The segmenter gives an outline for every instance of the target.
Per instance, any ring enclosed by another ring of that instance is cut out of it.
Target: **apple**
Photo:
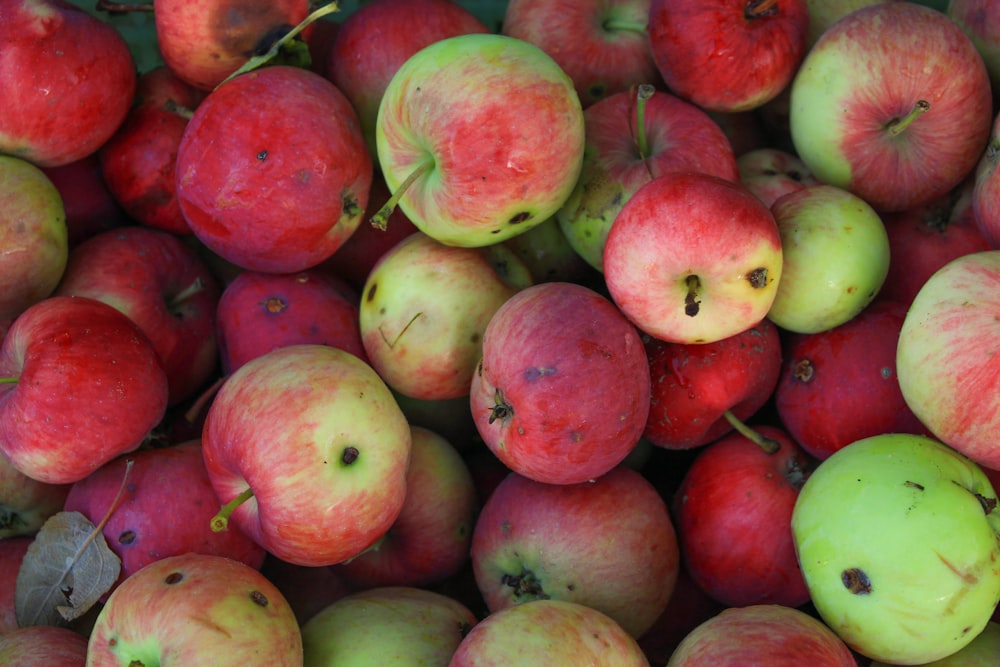
[[[300,344],[275,349],[244,364],[225,380],[209,406],[202,437],[203,454],[209,477],[223,507],[212,523],[214,530],[224,529],[230,517],[238,528],[274,556],[296,565],[323,566],[344,562],[374,545],[389,529],[403,508],[411,446],[410,428],[387,386],[369,365],[346,351],[324,345]]]
[[[411,425],[411,459],[406,475],[406,493],[401,511],[392,525],[375,546],[347,562],[334,566],[352,585],[360,589],[388,586],[427,587],[440,584],[455,574],[468,562],[474,522],[479,509],[479,502],[473,477],[457,448],[442,436],[426,428]]]
[[[991,667],[996,664],[996,659],[1000,652],[1000,624],[991,621],[979,635],[963,648],[953,654],[930,663],[926,663],[924,667]],[[873,660],[868,667],[888,667],[888,663]]]
[[[491,613],[473,627],[458,646],[448,667],[498,667],[502,665],[546,665],[550,667],[578,667],[582,665],[613,665],[617,667],[648,667],[649,663],[635,639],[608,616],[588,606],[563,600],[548,599],[531,601]]]
[[[468,395],[471,380],[482,353],[483,332],[494,313],[512,296],[532,283],[530,271],[510,249],[500,243],[481,248],[448,246],[420,231],[409,236],[385,253],[369,274],[363,289],[359,309],[359,322],[364,349],[372,366],[393,390],[417,399],[444,400]]]
[[[584,109],[586,142],[581,173],[568,199],[555,216],[571,246],[595,269],[603,271],[603,252],[609,230],[626,201],[641,187],[657,176],[677,171],[697,171],[733,181],[739,180],[738,169],[732,146],[723,131],[704,111],[672,94],[646,85],[612,94]]]
[[[595,479],[621,463],[640,439],[650,407],[650,371],[639,333],[610,300],[595,291],[574,283],[548,282],[525,288],[506,301],[494,314],[486,328],[482,343],[482,358],[471,380],[470,405],[476,428],[486,445],[511,469],[533,480],[555,484],[571,484]]]
[[[829,27],[848,14],[858,9],[883,2],[901,0],[806,0],[809,16],[808,44],[810,49]]]
[[[390,80],[404,62],[421,49],[443,39],[465,34],[488,33],[488,29],[468,8],[453,0],[373,0],[360,5],[344,19],[325,58],[327,76],[350,101],[358,114],[363,136],[372,155],[377,156],[375,130],[379,106]]]
[[[963,648],[983,630],[1000,598],[1000,572],[995,563],[1000,554],[1000,517],[994,509],[998,500],[988,478],[977,464],[939,441],[919,435],[886,433],[852,442],[821,462],[804,484],[792,515],[792,529],[802,570],[815,608],[825,622],[853,649],[870,658],[900,664],[922,664],[945,657]]]
[[[28,161],[12,156],[0,155],[0,243],[4,249],[0,256],[0,271],[3,275],[4,290],[0,296],[0,319],[12,319],[30,306],[47,297],[54,291],[64,272],[69,252],[66,213],[59,191],[45,173]]]
[[[292,608],[300,627],[320,611],[341,598],[356,591],[342,574],[333,567],[317,567],[292,564],[268,554],[260,570],[263,575],[277,587]]]
[[[0,637],[18,628],[17,618],[15,608],[15,595],[17,575],[24,557],[33,541],[34,536],[6,536],[0,542]]]
[[[673,590],[679,565],[679,552],[674,528],[666,505],[656,488],[637,471],[619,466],[591,482],[561,485],[538,482],[514,473],[508,475],[487,498],[478,517],[472,537],[471,558],[477,585],[491,613],[534,600],[555,599],[583,604],[605,613],[636,639],[648,630],[666,607]]]
[[[584,108],[605,97],[628,90],[636,84],[660,84],[660,76],[648,45],[646,29],[650,5],[650,0],[623,0],[608,2],[602,0],[550,2],[542,0],[509,0],[502,21],[502,33],[534,44],[550,55],[571,78]]]
[[[219,256],[245,269],[279,273],[294,273],[316,265],[329,257],[356,229],[366,208],[373,171],[371,156],[360,133],[357,116],[346,97],[331,82],[308,70],[285,65],[273,65],[237,76],[211,92],[196,108],[178,147],[176,162],[176,194],[183,214],[196,237]]]
[[[974,185],[972,200],[974,222],[992,248],[1000,248],[1000,216],[997,212],[1000,201],[1000,171],[996,170],[1000,159],[1000,113],[994,119],[988,142],[973,172]]]
[[[445,245],[482,246],[501,242],[545,221],[562,206],[574,186],[581,170],[584,142],[584,120],[581,104],[570,78],[546,52],[528,42],[503,35],[473,33],[439,40],[414,54],[396,71],[386,88],[379,107],[376,126],[377,159],[392,196],[371,220],[381,226],[397,203],[416,227]]]
[[[670,343],[650,337],[644,338],[651,379],[651,403],[643,436],[655,446],[670,449],[688,449],[700,447],[722,436],[734,429],[732,419],[745,420],[757,413],[769,400],[777,384],[782,364],[782,343],[778,328],[765,318],[747,330],[711,343],[696,344]]]
[[[1000,249],[962,255],[948,263],[929,278],[913,300],[899,333],[896,361],[899,385],[906,404],[934,436],[981,464],[991,468],[1000,468],[1000,453],[995,436],[1000,428],[1000,414],[994,403],[999,375],[994,371],[999,360],[995,352],[995,331],[1000,304],[997,297],[1000,286]]]
[[[0,540],[21,536],[34,536],[49,517],[62,509],[70,488],[70,484],[50,484],[33,479],[21,472],[0,454]]]
[[[0,67],[0,96],[5,101],[0,116],[0,153],[24,159],[40,167],[60,166],[82,159],[98,150],[120,126],[132,104],[137,79],[136,66],[128,44],[117,29],[81,8],[59,0],[5,0],[0,28],[0,43],[4,44]]]
[[[168,399],[167,377],[154,346],[133,321],[108,304],[86,297],[51,296],[29,308],[15,320],[0,346],[0,454],[22,473],[47,484],[66,484],[78,481],[119,455],[136,449],[165,415]]]
[[[740,184],[703,173],[681,171],[658,176],[637,190],[620,211],[607,237],[603,255],[605,281],[612,300],[639,329],[660,340],[683,343],[709,343],[740,333],[760,322],[768,312],[778,290],[783,270],[782,243],[774,217],[761,201]]]
[[[561,281],[589,285],[599,284],[601,280],[600,274],[593,269],[573,247],[559,225],[557,215],[524,232],[501,243],[515,254],[526,266],[534,283]]]
[[[393,390],[397,403],[411,425],[420,426],[433,431],[443,437],[464,454],[473,446],[478,447],[481,443],[469,406],[470,405],[468,391],[465,395],[451,399],[415,399]]]
[[[69,249],[73,248],[84,240],[100,232],[119,227],[132,222],[109,190],[102,174],[98,153],[94,152],[76,161],[54,167],[45,167],[41,169],[60,193],[65,214]]]
[[[98,614],[88,641],[87,667],[184,664],[211,664],[221,667],[265,664],[277,667],[302,665],[303,655],[301,632],[291,608],[278,589],[257,570],[240,562],[216,555],[189,553],[158,560],[137,571],[114,590]]]
[[[756,109],[777,95],[789,84],[805,54],[809,18],[805,0],[651,0],[648,21],[648,39],[654,60],[669,90],[706,110],[734,112]]]
[[[768,208],[782,195],[814,185],[818,185],[819,181],[810,173],[808,166],[794,154],[779,148],[768,146],[754,149],[739,155],[737,162],[740,183],[757,196]]]
[[[129,225],[95,235],[71,250],[65,271],[54,294],[62,296],[85,296],[104,302],[121,311],[137,324],[156,349],[168,377],[170,404],[175,405],[193,396],[216,372],[218,352],[215,328],[215,314],[220,295],[220,286],[206,262],[177,236],[166,231],[137,225]]]
[[[305,667],[320,667],[333,664],[447,665],[462,640],[479,619],[463,604],[450,597],[427,589],[405,586],[382,586],[363,590],[341,598],[320,611],[302,626],[302,635]]]
[[[946,14],[953,20],[967,33],[982,57],[989,73],[994,95],[1000,92],[1000,12],[998,6],[988,0],[949,0],[945,10]]]
[[[798,608],[809,601],[810,596],[798,564],[790,524],[793,509],[800,490],[813,465],[812,460],[782,428],[765,424],[755,427],[754,432],[779,446],[774,450],[767,449],[739,433],[728,435],[708,445],[689,466],[673,499],[673,513],[683,561],[692,580],[712,597],[729,607],[742,607],[759,604],[778,604]]]
[[[820,181],[852,191],[880,212],[904,210],[931,201],[951,190],[974,168],[988,140],[992,115],[992,97],[987,69],[969,37],[945,13],[911,2],[885,2],[853,11],[824,32],[803,61],[790,87],[789,127],[796,152]]]
[[[814,333],[827,330],[849,321],[875,299],[887,275],[890,258],[888,237],[881,217],[865,200],[840,187],[822,184],[808,187],[786,194],[773,203],[771,209],[780,234],[783,251],[783,269],[782,278],[767,316],[782,329],[799,333]]]
[[[82,667],[86,664],[88,641],[86,637],[78,632],[64,627],[50,626],[28,626],[0,634],[0,664],[22,667]]]
[[[799,609],[782,605],[760,604],[728,608],[700,624],[682,640],[667,663],[667,667],[698,667],[711,664],[715,667],[737,667],[754,664],[772,667],[797,667],[806,664],[816,667],[856,667],[857,663],[849,648],[841,638],[819,620]]]

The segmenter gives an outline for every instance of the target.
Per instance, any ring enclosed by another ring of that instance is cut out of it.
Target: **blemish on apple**
[[[255,590],[250,593],[250,598],[253,603],[259,606],[263,607],[267,607],[269,603],[268,598],[260,591]]]
[[[276,314],[285,310],[288,304],[285,300],[277,296],[272,296],[264,300],[261,304],[265,311],[270,314]]]
[[[168,585],[173,585],[181,582],[184,578],[184,574],[180,572],[175,571],[167,575],[164,579],[164,583]]]
[[[508,222],[513,225],[522,223],[527,221],[532,218],[532,214],[529,212],[521,212],[511,217]]]
[[[795,379],[804,382],[809,382],[814,376],[815,369],[812,363],[809,359],[803,359],[795,363],[792,374]]]
[[[916,489],[917,490],[922,491],[926,488],[921,484],[908,480],[904,482],[905,486]]]
[[[747,274],[747,279],[753,289],[761,289],[767,287],[768,283],[768,270],[764,267],[759,267],[754,269]]]
[[[866,595],[872,592],[872,584],[867,574],[859,568],[848,568],[842,572],[841,577],[843,585],[852,593],[856,595]]]
[[[125,530],[118,536],[117,540],[119,544],[128,545],[133,543],[136,539],[136,535],[135,531],[131,530]]]
[[[344,465],[351,465],[359,458],[360,452],[355,446],[349,446],[343,449],[341,460]]]
[[[551,367],[532,367],[525,371],[524,376],[527,381],[533,381],[538,379],[544,377],[556,374],[556,369]]]
[[[258,160],[262,162],[266,160],[268,156],[268,151],[266,150],[262,150],[258,152],[256,156],[257,160]]]

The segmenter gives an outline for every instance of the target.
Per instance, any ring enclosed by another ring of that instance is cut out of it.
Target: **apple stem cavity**
[[[688,291],[685,297],[685,314],[690,317],[694,317],[699,313],[701,301],[698,298],[698,293],[701,287],[700,278],[696,275],[692,274],[687,276],[685,281]]]
[[[901,118],[894,118],[886,126],[889,136],[897,136],[901,133],[914,121],[930,109],[930,104],[925,100],[918,100],[911,111],[905,116]]]
[[[749,0],[745,7],[744,16],[747,20],[751,20],[768,16],[773,16],[778,14],[780,9],[778,5],[778,0]]]
[[[251,498],[254,494],[252,489],[248,487],[241,493],[225,504],[211,520],[211,530],[214,532],[221,532],[226,530],[228,526],[228,521],[233,511],[243,503]]]
[[[417,166],[391,195],[386,203],[374,214],[370,220],[371,224],[378,229],[384,231],[387,226],[387,222],[402,196],[409,187],[432,168],[436,162],[430,157],[417,165]]]
[[[644,162],[650,155],[646,130],[645,114],[647,102],[655,93],[655,87],[648,84],[641,84],[637,87],[636,98],[636,126],[634,130],[635,141],[639,156]]]
[[[168,303],[168,307],[172,312],[178,307],[184,303],[190,298],[203,291],[205,286],[203,280],[198,276],[192,283],[171,298]]]
[[[502,391],[498,388],[495,392],[495,403],[487,423],[492,424],[498,420],[505,422],[514,415],[513,406],[506,402]]]
[[[723,416],[737,432],[756,444],[767,454],[775,454],[780,448],[780,444],[777,440],[763,435],[746,425],[728,409]]]

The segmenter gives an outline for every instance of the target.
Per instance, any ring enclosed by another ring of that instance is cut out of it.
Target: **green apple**
[[[819,464],[803,487],[792,514],[792,531],[800,563],[814,605],[824,621],[856,651],[875,660],[899,664],[920,664],[943,658],[965,647],[984,629],[1000,599],[1000,518],[996,494],[983,470],[971,460],[938,441],[918,435],[883,434],[852,442]]]
[[[783,276],[768,314],[769,319],[783,329],[800,333],[818,333],[847,322],[859,313],[875,298],[888,273],[890,253],[888,237],[883,222],[877,212],[861,198],[841,188],[830,185],[814,185],[791,192],[777,199],[771,207],[782,240],[783,256]]]
[[[992,620],[979,635],[963,648],[953,654],[930,663],[925,663],[922,667],[996,667],[1000,658],[1000,624]],[[873,661],[868,667],[888,667],[888,663]]]

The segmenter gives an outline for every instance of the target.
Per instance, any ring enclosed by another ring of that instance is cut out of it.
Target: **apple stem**
[[[407,177],[391,195],[386,203],[374,214],[370,220],[371,224],[378,229],[384,231],[387,226],[387,222],[402,196],[409,187],[434,166],[434,160],[430,158],[420,163]]]
[[[636,98],[636,126],[634,132],[636,145],[641,159],[645,161],[649,154],[649,150],[646,132],[645,114],[647,101],[654,95],[655,91],[654,85],[646,84],[641,84],[637,87]]]
[[[171,310],[177,307],[186,301],[191,297],[203,291],[205,286],[203,281],[200,277],[196,277],[192,283],[177,294],[171,299],[168,305]]]
[[[253,490],[249,487],[241,493],[225,504],[211,520],[211,531],[216,532],[226,531],[228,525],[228,520],[235,509],[254,495]]]
[[[759,446],[766,454],[775,454],[780,448],[780,444],[777,440],[763,435],[749,427],[735,416],[729,409],[724,414],[725,418],[736,431]]]
[[[198,417],[221,387],[228,376],[224,375],[217,379],[204,391],[200,394],[184,414],[185,419],[189,424],[194,424]]]
[[[0,384],[13,384],[19,382],[19,375],[14,377],[0,377]]]
[[[745,8],[744,13],[745,18],[749,20],[777,14],[779,11],[778,0],[749,0]]]
[[[685,314],[690,317],[695,317],[698,313],[700,309],[700,300],[698,300],[698,293],[701,287],[700,278],[696,275],[692,274],[687,276],[685,281],[688,291],[685,297]]]
[[[98,11],[102,11],[110,13],[125,13],[134,11],[153,12],[154,8],[153,3],[136,4],[113,2],[109,0],[99,0],[94,8]]]
[[[645,33],[648,26],[647,22],[636,21],[615,17],[603,21],[601,25],[602,29],[608,32],[624,32]]]
[[[890,121],[887,126],[887,131],[890,136],[896,136],[903,132],[906,128],[920,116],[927,112],[930,108],[930,104],[925,100],[918,100],[911,111],[905,116],[901,118],[896,118]]]
[[[187,107],[181,105],[171,98],[168,98],[164,104],[163,109],[168,112],[176,115],[189,121],[193,117],[194,111]]]

